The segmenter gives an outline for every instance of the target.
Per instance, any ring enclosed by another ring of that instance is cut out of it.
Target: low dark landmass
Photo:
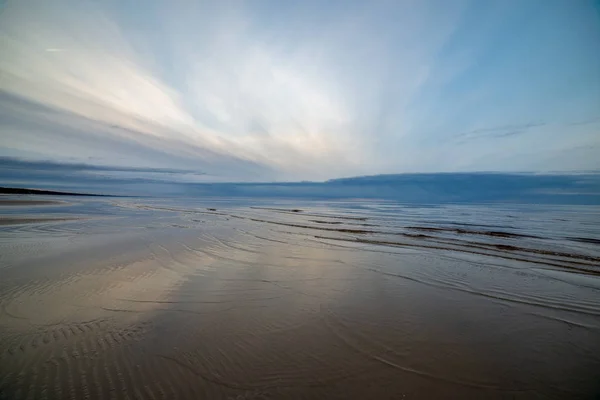
[[[581,174],[471,173],[440,173],[412,174],[383,175],[338,179],[321,182],[224,183],[195,183],[179,184],[173,191],[179,190],[182,194],[192,196],[201,196],[261,198],[312,199],[326,200],[337,199],[391,200],[407,204],[477,204],[489,203],[580,205],[593,205],[600,204],[600,174],[591,173]],[[300,209],[284,209],[276,211],[292,213],[302,213]]]
[[[352,177],[323,181],[279,182],[203,182],[196,176],[204,173],[184,170],[153,168],[131,168],[37,162],[0,157],[0,184],[7,186],[27,186],[49,191],[64,192],[75,190],[85,193],[108,193],[127,196],[169,196],[288,199],[329,200],[338,199],[389,200],[407,204],[497,204],[600,205],[600,171],[587,171],[567,173],[510,173],[488,172],[438,173],[409,173]],[[302,213],[302,209],[295,208],[282,210],[282,212]],[[135,177],[124,176],[122,172],[138,172]],[[196,177],[193,181],[189,181],[190,174]]]
[[[79,193],[70,192],[54,191],[33,189],[17,188],[4,187],[0,187],[0,194],[10,194],[33,195],[48,195],[71,196],[89,196],[112,197],[109,195],[101,194]]]

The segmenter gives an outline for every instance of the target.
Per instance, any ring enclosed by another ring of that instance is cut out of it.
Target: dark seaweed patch
[[[519,234],[500,231],[484,231],[470,230],[459,228],[447,228],[429,227],[409,226],[405,228],[407,229],[432,232],[451,232],[459,234],[483,235],[487,236],[509,238],[538,238],[538,237],[530,235]]]

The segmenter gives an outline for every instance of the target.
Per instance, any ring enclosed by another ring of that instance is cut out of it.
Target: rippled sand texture
[[[11,204],[0,209],[4,223],[0,228],[0,399],[359,399],[444,398],[587,399],[600,395],[600,209],[594,208],[457,206],[410,207],[374,202],[297,204],[265,201],[242,204],[222,200],[76,199],[69,203]]]

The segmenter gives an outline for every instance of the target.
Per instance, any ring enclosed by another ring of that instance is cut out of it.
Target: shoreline
[[[35,189],[19,188],[4,187],[0,187],[0,194],[13,195],[43,195],[66,196],[82,196],[105,197],[115,197],[111,195],[101,194],[85,193],[67,192],[55,191]]]

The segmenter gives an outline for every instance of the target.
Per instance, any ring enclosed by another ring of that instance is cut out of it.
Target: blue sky
[[[600,3],[582,0],[360,1],[117,1],[7,0],[0,14],[0,156],[37,160],[129,167],[174,168],[200,171],[207,180],[297,180],[386,173],[464,171],[555,171],[598,170],[600,161]]]

